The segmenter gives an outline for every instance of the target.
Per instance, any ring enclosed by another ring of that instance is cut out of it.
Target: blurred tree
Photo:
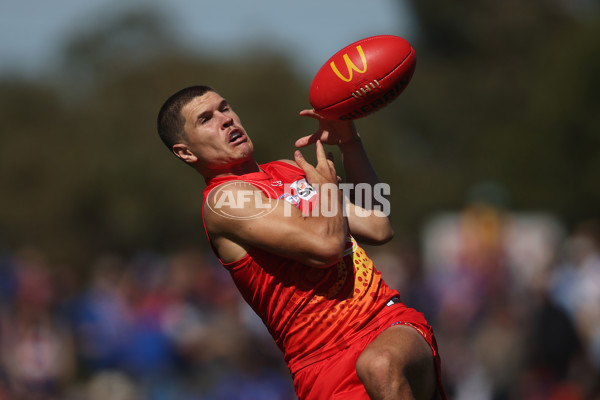
[[[544,210],[557,213],[571,223],[582,214],[599,213],[600,185],[591,186],[589,182],[598,181],[597,153],[590,150],[598,142],[597,91],[600,42],[598,32],[598,8],[591,5],[584,19],[566,10],[566,2],[546,1],[520,2],[516,0],[496,2],[490,0],[442,3],[427,0],[410,2],[419,18],[420,31],[414,43],[418,57],[418,66],[410,86],[403,96],[410,97],[402,112],[389,115],[389,129],[396,127],[405,131],[393,139],[396,145],[384,148],[396,159],[395,166],[403,182],[394,187],[410,187],[411,196],[417,192],[417,202],[406,198],[403,216],[413,230],[424,217],[439,208],[460,207],[470,187],[480,181],[496,181],[508,190],[512,208]]]
[[[41,246],[57,256],[81,260],[100,251],[134,251],[140,248],[165,250],[192,245],[205,246],[206,242],[201,220],[202,178],[169,154],[156,133],[155,120],[159,107],[170,94],[188,85],[209,84],[225,94],[241,115],[258,148],[257,159],[264,161],[276,158],[290,158],[293,153],[293,138],[306,134],[306,123],[295,112],[306,107],[303,87],[282,55],[252,48],[224,63],[190,53],[177,45],[159,12],[141,11],[91,25],[66,44],[64,65],[59,75],[49,78],[52,83],[0,81],[3,126],[2,169],[0,177],[2,184],[0,241],[10,246],[29,243]]]
[[[181,48],[162,10],[142,10],[93,22],[83,31],[75,32],[65,47],[63,68],[43,81],[0,77],[1,134],[3,145],[0,149],[0,243],[10,247],[25,243],[43,246],[59,256],[79,260],[102,250],[166,249],[189,245],[206,245],[200,217],[203,184],[200,177],[169,154],[156,135],[155,118],[161,103],[173,92],[187,85],[210,84],[227,96],[242,118],[256,145],[258,161],[292,157],[294,140],[315,130],[314,122],[297,117],[297,112],[307,106],[308,81],[295,75],[286,56],[252,45],[243,53],[218,60],[206,55],[201,42],[195,50]],[[558,2],[478,1],[442,3],[425,0],[413,3],[422,29],[413,43],[419,56],[415,77],[403,95],[391,105],[357,124],[377,169],[392,188],[392,210],[397,233],[414,237],[425,217],[442,208],[461,208],[471,187],[481,181],[494,181],[509,191],[511,208],[553,211],[570,222],[586,215],[598,215],[600,201],[598,135],[600,127],[598,112],[600,39],[598,9],[590,6],[583,19]]]
[[[69,185],[63,178],[71,173],[70,165],[73,154],[69,152],[63,152],[64,144],[69,142],[68,118],[61,108],[56,92],[47,85],[10,79],[12,80],[0,82],[0,124],[2,128],[0,132],[3,144],[0,148],[0,180],[1,184],[0,209],[0,244],[11,246],[25,244],[29,240],[35,241],[45,234],[51,234],[61,216],[57,211],[68,198]]]

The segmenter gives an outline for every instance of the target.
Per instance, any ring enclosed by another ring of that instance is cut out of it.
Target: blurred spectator
[[[582,340],[587,361],[589,361],[589,365],[583,365],[578,372],[586,383],[585,388],[585,393],[596,393],[594,399],[600,398],[600,357],[600,222],[596,220],[586,220],[577,225],[571,235],[565,243],[564,261],[557,266],[550,279],[550,295],[553,301],[557,303],[568,316],[570,323],[574,324],[578,334]]]
[[[124,374],[118,371],[104,371],[95,375],[88,383],[85,389],[84,396],[89,400],[141,400],[142,397],[134,382]]]
[[[126,335],[131,323],[130,313],[127,307],[119,286],[125,265],[121,259],[115,256],[107,255],[101,255],[91,267],[91,278],[88,287],[82,288],[81,295],[73,301],[73,324],[77,341],[81,366],[86,374],[99,369],[109,369],[119,367],[120,359],[126,344]]]
[[[58,399],[72,377],[75,359],[71,332],[63,322],[59,320],[53,310],[54,288],[50,271],[42,254],[32,249],[23,249],[14,258],[14,271],[16,279],[16,292],[12,303],[2,309],[0,320],[0,343],[2,367],[6,375],[7,385],[12,394],[20,399]]]
[[[565,244],[566,258],[555,271],[551,279],[551,295],[560,304],[573,320],[582,336],[588,344],[587,349],[596,370],[600,372],[600,226],[599,221],[584,221],[575,228],[574,232]]]

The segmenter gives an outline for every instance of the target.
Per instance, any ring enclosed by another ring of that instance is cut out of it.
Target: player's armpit
[[[208,232],[219,252],[232,246],[218,246],[223,243],[232,242],[243,248],[255,247],[316,267],[327,267],[337,262],[344,254],[346,233],[344,223],[340,224],[341,215],[330,217],[319,215],[304,216],[299,209],[282,199],[268,198],[257,186],[241,181],[231,181],[217,187],[209,194],[204,210],[205,221]],[[222,259],[224,254],[218,253]]]

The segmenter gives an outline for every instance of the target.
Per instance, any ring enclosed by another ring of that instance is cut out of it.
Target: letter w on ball
[[[347,53],[342,56],[344,60],[348,71],[348,78],[342,75],[333,61],[330,64],[333,71],[340,79],[346,82],[350,82],[353,77],[353,71],[360,73],[365,73],[367,70],[367,61],[362,48],[359,44],[356,48],[360,57],[362,62],[363,68],[362,70],[357,67],[350,59]]]

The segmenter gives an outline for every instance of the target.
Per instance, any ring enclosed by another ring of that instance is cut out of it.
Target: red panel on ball
[[[410,81],[415,68],[416,58],[414,50],[405,39],[390,35],[380,35],[363,39],[349,45],[337,52],[322,66],[313,79],[309,92],[309,100],[314,109],[326,118],[335,119],[352,119],[361,118],[379,109],[393,101],[403,91]]]

